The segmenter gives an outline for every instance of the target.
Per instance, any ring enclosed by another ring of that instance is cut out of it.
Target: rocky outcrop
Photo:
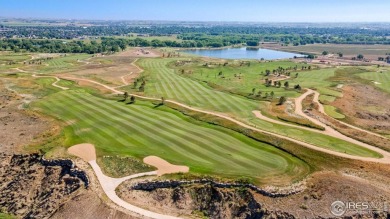
[[[61,175],[65,175],[67,174],[73,177],[79,178],[84,184],[85,187],[88,188],[89,182],[88,176],[87,175],[84,171],[77,168],[75,168],[75,165],[72,160],[66,159],[46,160],[43,156],[40,161],[43,166],[59,166],[62,168]]]
[[[257,193],[270,197],[283,197],[291,195],[296,194],[304,190],[304,185],[303,183],[290,186],[286,188],[278,188],[274,187],[260,188],[252,184],[240,183],[227,183],[217,182],[207,179],[198,179],[200,180],[182,181],[169,180],[165,181],[155,181],[139,182],[130,188],[136,190],[151,191],[156,189],[165,188],[174,188],[185,185],[193,185],[195,184],[210,185],[216,188],[244,188],[249,189]]]
[[[129,201],[135,197],[141,197],[145,202],[145,197],[149,206],[160,206],[164,209],[169,209],[170,212],[174,210],[177,215],[191,215],[197,218],[243,218],[247,219],[274,218],[287,219],[294,218],[294,216],[288,213],[279,211],[271,211],[269,210],[255,199],[250,189],[243,187],[234,187],[226,188],[217,184],[194,184],[178,185],[181,183],[175,182],[171,183],[165,182],[161,182],[155,187],[168,186],[175,186],[168,188],[159,188],[148,191],[131,190],[136,193],[128,196]],[[119,193],[127,194],[129,193],[120,189]],[[153,186],[158,184],[149,184]]]
[[[23,218],[48,218],[64,203],[75,195],[83,186],[88,186],[88,178],[84,171],[74,168],[73,162],[69,160],[49,160],[43,159],[41,155],[36,154],[22,155],[10,155],[0,154],[0,212],[5,212]]]

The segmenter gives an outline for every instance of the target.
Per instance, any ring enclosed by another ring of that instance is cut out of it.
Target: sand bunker
[[[156,156],[148,156],[143,159],[143,162],[147,164],[155,167],[159,170],[157,170],[157,175],[160,176],[166,174],[183,172],[187,172],[189,171],[189,167],[185,166],[180,166],[171,164],[168,162]]]
[[[96,154],[94,145],[86,143],[82,143],[84,144],[80,144],[72,146],[73,147],[68,148],[68,152],[71,154],[81,158],[85,161],[88,162],[94,160],[96,160]]]

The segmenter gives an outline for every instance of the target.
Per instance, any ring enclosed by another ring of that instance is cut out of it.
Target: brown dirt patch
[[[256,194],[255,196],[257,201],[264,204],[265,208],[277,211],[284,211],[294,215],[297,218],[317,218],[321,217],[325,218],[334,217],[329,210],[331,203],[338,200],[343,201],[367,202],[367,201],[379,203],[383,203],[390,200],[390,191],[384,187],[377,185],[373,185],[369,180],[362,178],[335,172],[321,172],[313,175],[307,180],[307,189],[303,192],[289,197],[281,198],[271,198]],[[350,216],[356,214],[356,212],[350,212],[346,214]]]
[[[85,161],[88,162],[94,160],[96,160],[96,153],[94,145],[86,143],[81,144],[75,145],[69,148],[68,147],[68,152],[71,154],[81,158]]]
[[[23,104],[24,98],[16,93],[5,88],[5,84],[0,80],[0,140],[1,138],[0,147],[0,152],[10,153],[12,154],[23,150],[23,146],[40,143],[49,136],[54,136],[59,131],[59,127],[49,119],[42,116],[37,113],[22,109],[18,107]]]
[[[158,50],[150,48],[130,48],[122,52],[115,54],[117,56],[137,57],[159,57],[161,56],[161,52],[158,51]]]
[[[380,91],[372,86],[359,84],[352,85],[346,85],[342,87],[343,93],[343,97],[337,99],[330,104],[341,110],[342,114],[343,114],[347,117],[346,120],[351,123],[355,125],[371,131],[380,133],[385,134],[390,134],[390,95]]]
[[[180,173],[178,172],[184,173],[189,171],[189,167],[185,166],[180,166],[171,164],[168,162],[156,156],[148,156],[143,159],[144,163],[155,167],[158,169],[157,172],[158,176],[160,176],[165,174],[176,173]]]
[[[91,191],[87,191],[82,194],[75,197],[61,206],[51,218],[56,219],[81,218],[86,218],[103,219],[107,218],[118,219],[129,219],[138,218],[140,217],[131,216],[126,214],[119,210],[109,206],[102,201],[96,194]]]

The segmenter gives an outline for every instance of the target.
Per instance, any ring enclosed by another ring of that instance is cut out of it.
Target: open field
[[[359,54],[363,54],[367,58],[374,60],[377,60],[378,57],[386,57],[386,53],[390,53],[390,45],[359,45],[337,44],[310,44],[298,46],[281,46],[278,44],[264,44],[265,47],[284,51],[293,52],[307,53],[312,54],[321,55],[323,51],[327,51],[332,54],[335,54],[335,57],[338,57],[337,53],[343,53],[344,57],[355,57]]]
[[[64,91],[51,95],[36,104],[36,107],[42,108],[48,114],[55,115],[60,119],[70,124],[67,128],[72,130],[72,135],[67,137],[67,145],[83,142],[88,142],[96,144],[99,155],[129,155],[141,158],[151,155],[159,156],[173,163],[190,166],[192,172],[216,174],[228,177],[239,176],[246,176],[258,179],[281,176],[298,177],[308,171],[306,164],[294,157],[273,147],[250,139],[242,135],[226,129],[197,122],[167,108],[154,108],[150,103],[137,101],[137,104],[129,105],[113,100],[109,100],[96,97],[80,90]]]

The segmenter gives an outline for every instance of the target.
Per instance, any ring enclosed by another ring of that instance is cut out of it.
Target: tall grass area
[[[89,142],[95,144],[97,148],[98,156],[111,155],[133,156],[140,159],[150,155],[156,155],[175,164],[186,165],[194,172],[228,177],[246,176],[252,178],[256,181],[270,177],[296,179],[309,172],[307,164],[297,158],[270,145],[256,141],[243,135],[228,129],[195,120],[165,106],[157,107],[149,102],[137,100],[135,105],[97,97],[81,90],[63,91],[50,95],[34,105],[48,114],[55,116],[68,124],[65,142],[68,146],[83,142]]]
[[[178,101],[197,108],[220,112],[224,114],[228,114],[233,117],[264,130],[284,135],[296,139],[313,144],[317,146],[340,152],[355,155],[367,157],[377,157],[381,155],[357,145],[336,138],[321,134],[315,133],[310,131],[268,122],[259,119],[251,112],[254,110],[266,110],[266,104],[262,101],[255,101],[239,96],[215,90],[200,82],[187,77],[183,77],[175,73],[173,69],[168,68],[168,63],[174,59],[141,59],[137,64],[141,65],[145,70],[143,76],[147,78],[147,82],[145,90],[145,95],[158,98],[162,97]]]

